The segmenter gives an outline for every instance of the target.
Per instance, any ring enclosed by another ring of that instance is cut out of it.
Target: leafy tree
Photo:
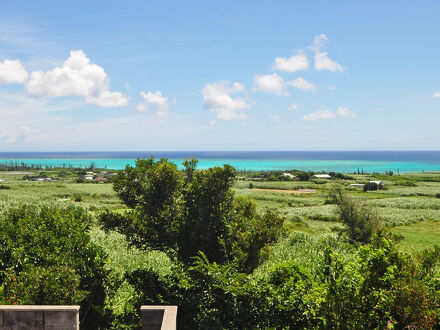
[[[113,229],[123,233],[132,244],[140,248],[159,250],[187,264],[192,262],[192,258],[203,252],[210,261],[224,263],[234,259],[249,272],[262,260],[269,245],[277,240],[281,233],[283,219],[275,213],[268,211],[261,214],[256,211],[255,203],[249,199],[236,198],[231,188],[235,180],[236,171],[229,165],[202,170],[196,170],[197,161],[193,160],[184,162],[185,170],[182,172],[178,171],[177,166],[164,159],[157,161],[152,158],[147,159],[137,159],[135,167],[128,166],[114,177],[113,183],[116,193],[131,210],[123,214],[106,212],[100,216],[105,230]]]
[[[103,303],[104,299],[103,281],[105,277],[104,262],[105,256],[101,249],[90,242],[90,238],[87,232],[90,226],[91,218],[83,209],[71,206],[62,208],[46,206],[24,205],[16,208],[12,208],[0,214],[0,277],[0,303],[7,304],[81,304],[81,322],[84,328],[96,329],[102,320],[99,308]]]
[[[341,186],[338,185],[333,187],[329,194],[329,198],[330,202],[337,204],[338,208],[340,221],[346,225],[348,235],[353,242],[362,244],[369,243],[373,234],[376,232],[379,227],[380,223],[379,217],[375,209],[370,207],[366,207],[354,201],[350,195],[346,194]]]
[[[380,185],[376,184],[378,183],[372,182],[370,182],[365,184],[363,190],[364,192],[371,191],[376,191],[380,189]]]
[[[311,176],[310,173],[302,171],[296,174],[300,181],[307,181],[309,180]]]

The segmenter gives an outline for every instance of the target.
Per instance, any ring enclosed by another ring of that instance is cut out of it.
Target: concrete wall
[[[142,330],[176,330],[177,306],[141,306]]]
[[[79,330],[79,312],[80,306],[45,306],[31,305],[27,306],[23,305],[0,305],[0,330],[57,330]],[[176,330],[177,306],[141,306],[142,326],[142,330]]]
[[[0,330],[23,330],[27,329],[50,330],[79,330],[79,312],[80,306],[44,306],[32,305],[28,306],[24,305],[0,305]]]

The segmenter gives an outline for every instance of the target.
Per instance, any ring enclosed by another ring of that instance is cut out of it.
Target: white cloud
[[[325,44],[328,40],[327,36],[325,34],[321,34],[314,37],[313,45],[308,47],[308,48],[314,52],[318,52],[323,48]]]
[[[5,60],[2,62],[0,62],[0,84],[23,84],[27,81],[28,77],[28,72],[24,68],[19,60]]]
[[[345,70],[341,65],[334,61],[329,58],[326,52],[317,52],[315,55],[315,64],[314,62],[315,69],[320,70],[318,71],[326,70],[334,72],[344,72]]]
[[[314,84],[307,81],[301,77],[298,77],[297,79],[290,81],[287,82],[287,84],[299,89],[306,90],[312,90],[312,91],[316,90],[316,86]]]
[[[320,110],[303,116],[303,119],[307,121],[310,121],[315,122],[319,120],[327,120],[336,118],[336,114],[333,112],[329,110]]]
[[[309,66],[307,57],[302,53],[297,54],[299,55],[292,56],[289,58],[277,57],[274,62],[273,67],[276,70],[286,72],[295,72],[300,70],[304,70],[308,69]]]
[[[76,96],[85,99],[86,103],[93,104],[102,107],[118,107],[125,106],[128,102],[128,97],[120,92],[111,92],[109,89],[109,79],[103,68],[95,64],[91,64],[89,59],[83,51],[80,50],[76,51],[71,51],[69,57],[61,67],[56,67],[50,71],[33,71],[26,86],[27,93],[32,96],[41,96],[46,95],[52,98],[59,97]]]
[[[273,73],[275,74],[259,75],[254,75],[253,90],[266,92],[277,95],[289,95],[289,92],[287,91],[285,82],[283,78],[278,75],[279,74]]]
[[[435,93],[434,92],[433,97],[440,98],[440,91]]]
[[[280,121],[280,117],[277,115],[271,115],[270,114],[269,119],[273,121],[278,122]]]
[[[297,103],[293,103],[289,105],[288,110],[294,111],[298,110],[298,105]]]
[[[328,89],[329,91],[333,91],[337,90],[337,87],[335,86],[329,86]]]
[[[336,111],[334,112],[330,110],[326,109],[327,110],[320,110],[303,116],[303,119],[307,121],[315,122],[321,120],[326,120],[338,118],[351,118],[356,119],[357,117],[355,112],[348,109],[349,108],[343,107],[338,107]]]
[[[146,94],[143,90],[140,94],[144,99],[144,102],[138,105],[137,108],[139,112],[153,111],[160,116],[165,116],[168,114],[169,106],[169,102],[168,97],[163,96],[160,91],[153,92],[149,91]]]
[[[219,82],[221,83],[210,84],[206,84],[204,88],[200,91],[203,97],[205,108],[216,114],[217,119],[222,120],[242,120],[246,118],[246,114],[239,111],[248,109],[250,106],[245,100],[239,97],[232,98],[230,94],[242,92],[246,90],[245,86],[237,82],[233,83],[231,87],[229,82]]]
[[[340,117],[345,118],[352,118],[356,119],[357,117],[355,112],[350,110],[346,107],[338,107],[337,111],[337,115]]]

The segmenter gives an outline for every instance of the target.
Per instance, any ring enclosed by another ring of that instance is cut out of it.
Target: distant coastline
[[[195,158],[199,160],[199,168],[207,168],[225,164],[229,164],[241,171],[254,171],[287,170],[296,169],[303,170],[351,173],[359,171],[363,171],[367,173],[392,171],[398,173],[440,171],[440,151],[156,151],[120,152],[0,152],[0,164],[5,164],[13,162],[46,166],[58,167],[62,166],[87,167],[92,163],[98,168],[121,169],[128,164],[133,166],[135,158],[147,157],[166,158],[180,166],[184,159]]]

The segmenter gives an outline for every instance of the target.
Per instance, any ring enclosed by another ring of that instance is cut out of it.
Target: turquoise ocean
[[[0,152],[0,164],[21,163],[57,167],[63,166],[88,167],[92,164],[97,168],[122,169],[127,165],[134,165],[135,159],[145,157],[166,158],[180,166],[184,160],[194,158],[199,160],[198,168],[202,169],[225,164],[229,164],[241,171],[258,171],[299,169],[303,170],[351,173],[359,171],[363,171],[368,173],[392,171],[396,173],[440,171],[440,151],[230,151],[165,151],[161,152],[156,151],[152,152]]]

